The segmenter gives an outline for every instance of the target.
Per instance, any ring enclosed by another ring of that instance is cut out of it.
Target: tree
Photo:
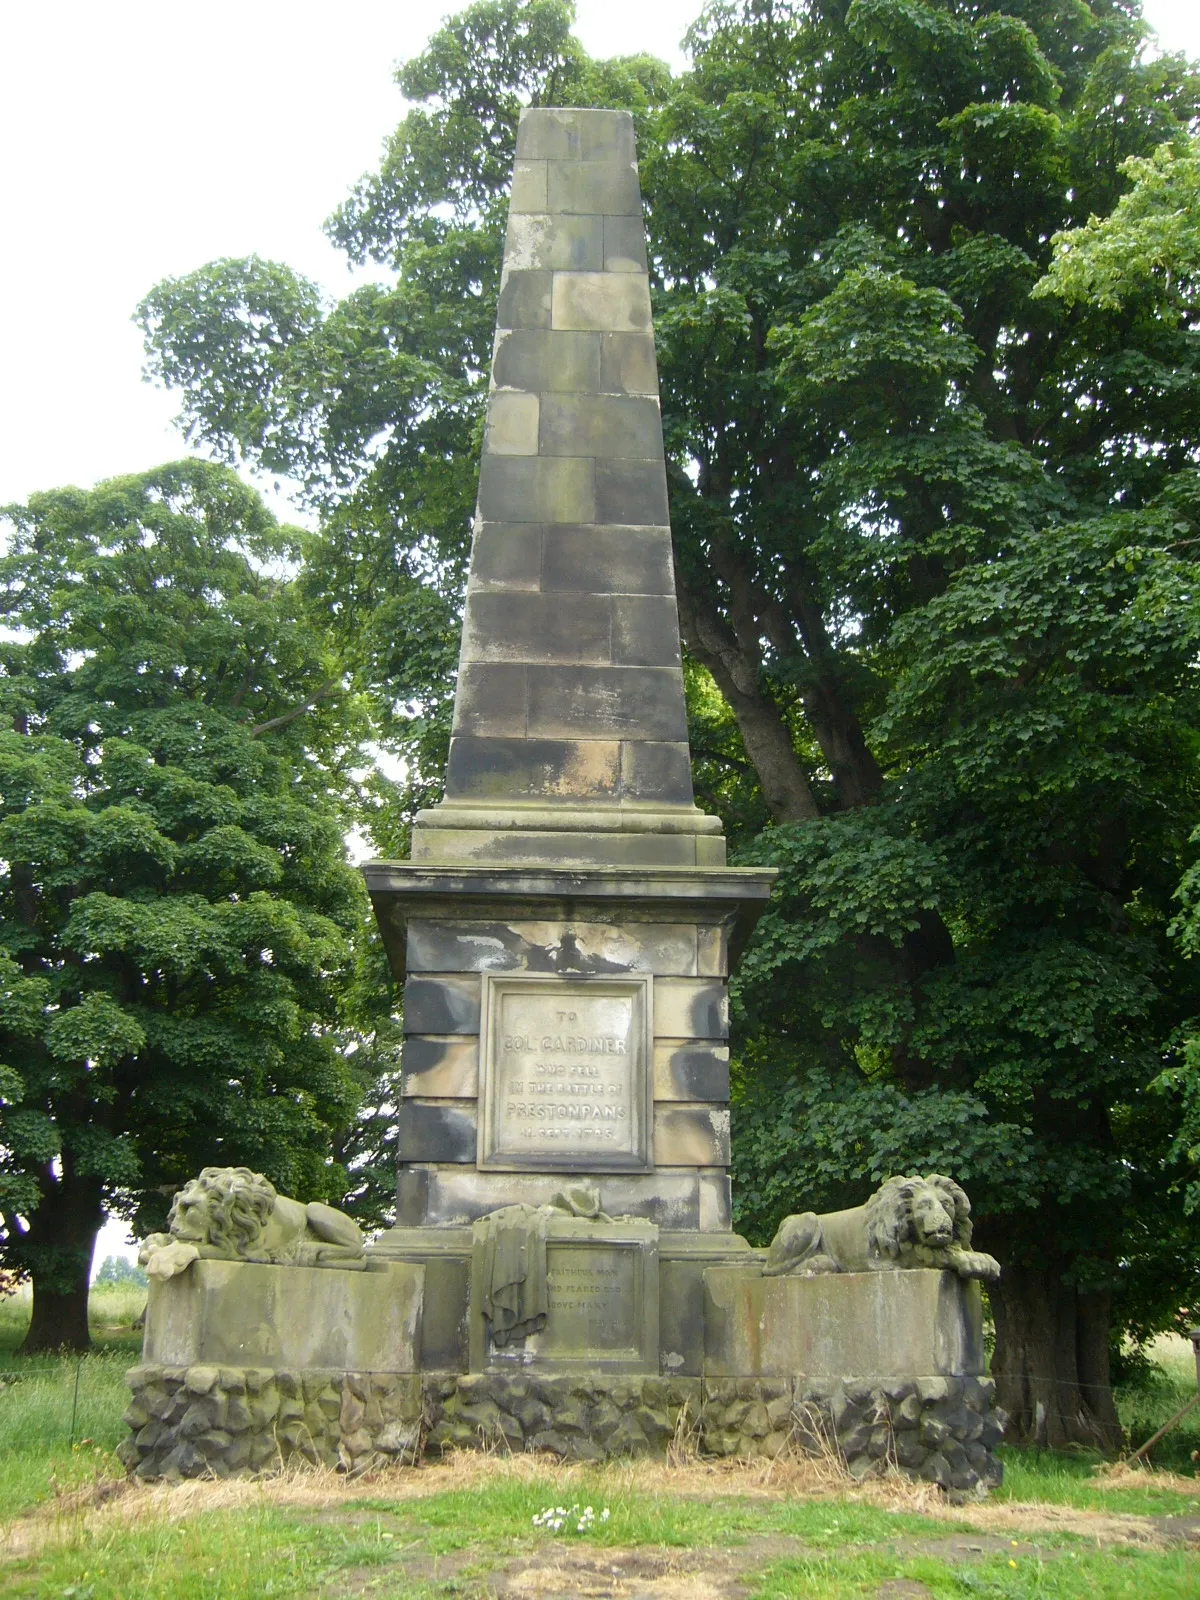
[[[338,991],[365,915],[365,893],[343,855],[350,773],[360,762],[361,721],[324,635],[305,616],[289,571],[298,553],[296,531],[280,528],[255,494],[221,466],[189,460],[86,490],[44,492],[5,513],[10,542],[0,567],[6,635],[0,653],[0,1260],[33,1279],[33,1317],[25,1348],[87,1347],[87,1285],[96,1235],[107,1209],[145,1231],[162,1226],[172,1192],[204,1163],[247,1163],[304,1197],[341,1199],[349,1180],[329,1155],[331,1137],[354,1115],[355,1079],[334,1046]]]
[[[515,121],[522,103],[607,104],[635,111],[649,225],[679,598],[703,788],[729,815],[750,856],[782,867],[781,890],[739,981],[739,1221],[762,1237],[786,1205],[855,1198],[885,1170],[947,1164],[975,1188],[982,1238],[1004,1261],[996,1366],[1015,1437],[1112,1445],[1120,1435],[1106,1376],[1113,1329],[1162,1321],[1195,1288],[1164,1269],[1196,1253],[1180,1201],[1179,1094],[1162,1075],[1197,996],[1167,927],[1195,808],[1192,569],[1198,356],[1185,320],[1151,312],[1145,285],[1114,310],[1035,289],[1052,266],[1054,236],[1114,212],[1138,160],[1165,143],[1183,160],[1200,80],[1181,58],[1144,59],[1136,6],[1100,0],[1012,0],[1001,13],[963,0],[734,0],[709,6],[689,36],[693,67],[676,80],[648,60],[589,63],[570,34],[571,8],[560,0],[486,0],[453,17],[397,79],[412,102],[377,175],[364,181],[329,224],[334,240],[395,276],[331,309],[278,265],[222,262],[159,286],[141,307],[152,371],[181,389],[188,426],[229,455],[301,473],[324,516],[325,586],[354,632],[365,591],[389,596],[405,642],[358,629],[360,666],[396,711],[446,703],[432,688],[450,652],[460,592]]]

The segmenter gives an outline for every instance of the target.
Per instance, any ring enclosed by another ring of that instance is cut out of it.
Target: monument
[[[152,1289],[143,1368],[135,1369],[128,1462],[143,1475],[261,1465],[264,1436],[349,1468],[383,1455],[492,1440],[588,1459],[664,1446],[682,1428],[719,1453],[771,1453],[822,1429],[858,1472],[892,1461],[951,1487],[997,1477],[976,1278],[990,1272],[942,1179],[908,1180],[860,1224],[853,1215],[792,1218],[768,1257],[731,1231],[727,975],[771,892],[771,871],[728,867],[720,823],[696,809],[692,789],[646,254],[631,117],[617,111],[536,109],[523,113],[518,132],[445,796],[416,819],[410,860],[368,862],[365,881],[405,1002],[396,1226],[361,1251],[342,1223],[319,1214],[294,1222],[298,1257],[207,1244],[206,1223],[179,1211]],[[297,1334],[318,1301],[330,1330]]]

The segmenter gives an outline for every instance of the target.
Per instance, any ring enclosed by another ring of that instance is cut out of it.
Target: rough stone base
[[[641,1375],[614,1377],[543,1376],[487,1373],[426,1378],[429,1450],[503,1443],[513,1450],[545,1450],[571,1459],[597,1461],[612,1457],[664,1453],[674,1437],[691,1432],[702,1403],[702,1380]]]
[[[123,1418],[132,1431],[117,1452],[132,1474],[143,1479],[270,1472],[296,1457],[311,1463],[357,1471],[382,1461],[415,1460],[422,1447],[424,1433],[421,1379],[414,1376],[198,1365],[185,1368],[143,1363],[126,1374],[134,1396]]]
[[[999,1485],[1003,1467],[993,1450],[1002,1437],[1004,1416],[994,1408],[994,1384],[990,1378],[938,1377],[909,1379],[845,1379],[833,1384],[818,1384],[806,1379],[730,1379],[705,1382],[700,1424],[701,1446],[707,1454],[739,1457],[776,1456],[789,1446],[805,1453],[837,1452],[853,1478],[861,1478],[893,1468],[946,1489],[965,1490]]]
[[[145,1364],[126,1375],[134,1396],[124,1418],[132,1431],[118,1452],[130,1472],[143,1479],[270,1472],[294,1458],[354,1472],[453,1448],[541,1449],[576,1461],[664,1453],[673,1440],[709,1455],[746,1458],[773,1457],[793,1448],[803,1453],[837,1453],[855,1479],[894,1468],[947,1489],[966,1490],[1000,1483],[1002,1467],[994,1452],[1004,1421],[994,1408],[992,1380],[975,1378],[849,1379],[826,1385],[798,1379],[539,1376],[509,1373],[404,1375],[200,1366],[185,1368]]]

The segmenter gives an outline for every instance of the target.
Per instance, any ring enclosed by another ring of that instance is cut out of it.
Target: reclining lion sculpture
[[[139,1261],[150,1276],[166,1279],[185,1271],[195,1259],[207,1259],[299,1266],[361,1267],[364,1263],[364,1237],[352,1217],[320,1202],[305,1204],[279,1194],[267,1178],[244,1167],[207,1167],[176,1194],[168,1216],[168,1232],[149,1235],[139,1249]]]
[[[1001,1266],[992,1256],[971,1250],[970,1202],[961,1186],[943,1175],[918,1176],[889,1178],[862,1207],[821,1215],[811,1212],[786,1217],[769,1248],[763,1275],[814,1275],[825,1272],[848,1272],[926,1267],[952,1271],[963,1279],[998,1280]]]

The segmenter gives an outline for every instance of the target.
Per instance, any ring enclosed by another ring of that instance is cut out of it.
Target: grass
[[[786,1495],[724,1493],[704,1499],[670,1492],[671,1469],[657,1468],[660,1489],[648,1490],[617,1470],[566,1473],[544,1464],[511,1473],[503,1460],[472,1462],[473,1486],[420,1495],[412,1493],[422,1470],[395,1473],[393,1493],[385,1481],[360,1491],[316,1486],[299,1507],[272,1502],[267,1491],[240,1507],[181,1514],[164,1500],[139,1518],[112,1514],[106,1524],[63,1516],[43,1548],[0,1564],[0,1596],[70,1596],[77,1600],[250,1600],[254,1597],[373,1595],[423,1600],[449,1596],[611,1594],[693,1596],[695,1600],[747,1593],[755,1600],[879,1595],[882,1584],[920,1584],[935,1597],[982,1595],[1020,1600],[1123,1600],[1134,1595],[1193,1600],[1200,1594],[1200,1561],[1182,1550],[1131,1548],[1056,1530],[1014,1539],[971,1531],[984,1508],[965,1508],[951,1520],[842,1498],[803,1501]],[[611,1519],[585,1533],[541,1534],[531,1519],[556,1500],[610,1507]],[[717,1480],[737,1489],[736,1475]]]
[[[123,1374],[139,1357],[141,1336],[132,1326],[145,1304],[145,1293],[123,1286],[93,1291],[89,1311],[95,1352],[80,1358],[50,1354],[24,1357],[17,1352],[29,1321],[28,1295],[16,1295],[0,1301],[0,1447],[0,1520],[95,1478],[120,1472],[111,1454],[124,1435],[121,1417],[129,1398]]]
[[[1185,1453],[1186,1474],[1111,1472],[1088,1457],[1005,1451],[1005,1484],[989,1501],[952,1508],[927,1487],[896,1483],[856,1487],[808,1464],[762,1467],[640,1465],[587,1470],[530,1458],[462,1458],[442,1466],[402,1469],[353,1484],[330,1474],[291,1474],[269,1483],[188,1484],[172,1489],[127,1485],[111,1453],[123,1434],[124,1371],[137,1357],[141,1293],[122,1286],[94,1293],[91,1319],[98,1350],[85,1358],[19,1357],[28,1304],[0,1306],[0,1598],[53,1596],[79,1600],[247,1600],[270,1597],[404,1596],[408,1600],[479,1600],[499,1594],[641,1596],[677,1600],[816,1600],[845,1596],[989,1596],[996,1600],[1200,1599],[1200,1559],[1189,1550],[1163,1545],[1162,1517],[1200,1518],[1200,1480]],[[1195,1384],[1190,1347],[1158,1352],[1164,1375],[1148,1388],[1119,1396],[1123,1417],[1142,1418],[1148,1434]],[[534,1526],[534,1516],[555,1504],[610,1510],[580,1533],[573,1519],[557,1534]]]

